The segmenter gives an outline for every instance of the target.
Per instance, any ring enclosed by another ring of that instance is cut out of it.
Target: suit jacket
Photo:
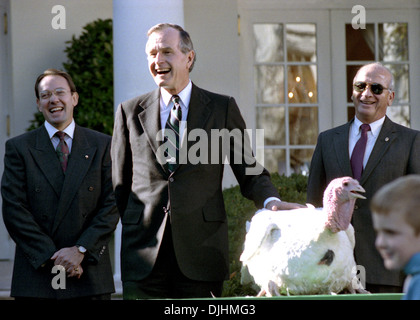
[[[59,299],[102,294],[114,292],[113,275],[109,258],[108,243],[119,219],[114,197],[112,185],[110,151],[111,137],[76,125],[66,175],[62,171],[59,160],[47,132],[44,126],[6,141],[5,166],[1,186],[3,201],[3,216],[5,224],[11,236],[16,243],[16,248],[11,292],[11,296],[36,297]],[[55,252],[64,247],[70,247],[77,244],[84,246],[88,251],[82,263],[83,273],[80,279],[66,278],[65,289],[52,289],[52,278],[59,274],[52,273],[53,264],[49,260]]]
[[[116,114],[111,154],[113,166],[113,180],[117,204],[121,215],[122,227],[122,244],[121,255],[122,281],[135,281],[143,279],[150,273],[156,260],[167,219],[170,219],[175,254],[181,271],[190,279],[205,281],[220,281],[227,278],[229,269],[228,248],[228,229],[222,191],[222,179],[224,166],[221,159],[223,152],[222,148],[211,147],[210,138],[213,129],[239,130],[243,133],[245,124],[236,103],[233,98],[209,92],[193,85],[187,120],[187,134],[191,138],[193,129],[202,129],[197,133],[204,133],[208,138],[208,149],[202,148],[198,151],[196,141],[184,141],[189,152],[195,153],[203,152],[208,157],[212,151],[218,163],[207,164],[203,161],[196,164],[189,161],[192,157],[185,158],[172,174],[157,159],[157,153],[162,144],[157,137],[160,126],[160,93],[159,89],[123,103],[119,106]],[[233,142],[229,145],[224,144],[230,152],[232,169],[241,187],[242,194],[255,202],[257,207],[262,207],[265,199],[270,196],[278,196],[276,188],[271,184],[268,172],[264,169],[260,175],[247,175],[245,169],[253,166],[246,164],[242,155],[241,161],[233,161]]]
[[[365,168],[362,174],[360,183],[366,191],[364,195],[367,199],[357,199],[352,220],[355,231],[356,242],[355,251],[356,263],[364,267],[366,271],[366,282],[372,284],[402,286],[403,277],[401,273],[388,271],[384,266],[383,261],[375,247],[375,236],[369,204],[375,192],[383,185],[403,175],[420,173],[420,132],[396,124],[386,117],[381,130]],[[349,158],[349,130],[353,120],[343,125],[320,133],[312,159],[308,183],[307,202],[311,203],[316,206],[322,206],[323,193],[329,182],[335,178],[343,176],[353,176]]]

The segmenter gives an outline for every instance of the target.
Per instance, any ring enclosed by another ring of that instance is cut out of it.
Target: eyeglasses
[[[39,95],[41,99],[46,100],[51,98],[52,94],[53,94],[57,97],[64,97],[67,93],[68,91],[64,89],[57,89],[52,91],[41,91]]]
[[[389,90],[391,89],[387,88],[386,88],[381,85],[382,84],[374,83],[359,82],[361,81],[357,82],[356,81],[353,85],[354,90],[357,92],[363,92],[366,90],[367,86],[370,86],[372,93],[376,94],[374,95],[381,95],[384,89]]]

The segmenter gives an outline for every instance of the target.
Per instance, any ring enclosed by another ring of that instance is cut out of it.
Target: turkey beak
[[[365,199],[367,198],[362,195],[358,193],[364,193],[365,191],[365,189],[361,186],[359,185],[355,187],[351,192],[351,194],[352,194],[354,198]]]

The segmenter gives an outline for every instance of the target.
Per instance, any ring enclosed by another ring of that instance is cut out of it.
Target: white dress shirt
[[[188,112],[189,105],[191,97],[192,85],[191,79],[188,84],[178,95],[180,98],[179,102],[181,107],[182,113],[182,117],[180,125],[180,133],[181,141],[183,141],[184,134]],[[172,95],[161,87],[160,109],[161,127],[164,130],[168,118],[170,113],[171,108],[173,107],[173,103],[171,100]],[[162,136],[164,133],[162,130]]]
[[[66,133],[66,134],[64,139],[69,149],[69,153],[71,153],[72,143],[73,138],[74,134],[75,124],[74,118],[69,126],[68,126],[62,131]],[[60,140],[55,134],[56,132],[60,131],[46,121],[44,123],[52,143],[54,147],[55,150]]]
[[[363,167],[365,167],[367,163],[374,146],[379,134],[385,119],[385,115],[384,117],[376,121],[369,124],[371,129],[367,134],[368,138],[365,151],[363,163]],[[351,159],[352,152],[355,146],[361,135],[360,126],[363,124],[356,116],[350,129],[349,136],[349,154]]]

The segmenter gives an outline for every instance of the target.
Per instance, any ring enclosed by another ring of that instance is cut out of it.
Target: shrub
[[[99,19],[86,25],[78,38],[74,34],[71,40],[66,42],[69,46],[64,51],[66,52],[68,61],[63,64],[64,70],[70,74],[76,86],[79,96],[79,101],[78,105],[74,110],[74,117],[77,124],[112,135],[114,110],[113,93],[113,55],[112,32],[112,19],[103,20]],[[41,113],[37,112],[34,117],[28,130],[36,128],[43,124],[44,119]]]
[[[224,190],[223,195],[228,218],[229,238],[230,270],[230,279],[224,283],[223,296],[239,296],[254,295],[258,293],[249,285],[240,285],[241,273],[241,263],[239,259],[242,252],[246,233],[246,221],[250,221],[256,210],[254,203],[241,195],[239,186],[235,186]],[[283,201],[306,204],[307,182],[307,177],[302,175],[293,174],[289,177],[276,173],[271,175],[271,181],[278,190],[280,196]]]

